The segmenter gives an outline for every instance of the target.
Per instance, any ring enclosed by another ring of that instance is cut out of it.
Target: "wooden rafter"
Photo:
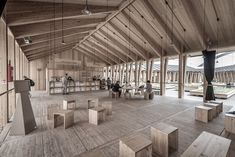
[[[16,39],[23,38],[23,37],[39,35],[45,34],[49,33],[53,31],[62,31],[62,23],[57,21],[54,27],[54,23],[48,22],[47,23],[33,24],[18,26],[11,27],[11,29],[14,34]],[[64,20],[64,25],[63,29],[65,30],[68,29],[77,28],[92,27],[105,20],[102,18],[98,18],[96,19],[92,19],[78,20],[74,19]],[[55,26],[55,30],[54,28]]]
[[[94,61],[103,62],[103,61],[93,55],[88,54],[84,52],[78,47],[79,48],[75,48],[72,50],[78,51],[76,52],[81,53],[89,58],[93,59]]]
[[[62,11],[62,5],[58,3],[55,4],[56,13],[54,16],[54,3],[34,2],[29,2],[15,1],[11,2],[11,0],[8,4],[9,6],[7,10],[8,15],[7,17],[7,21],[9,26],[16,26],[30,24],[31,24],[54,21],[55,20],[60,21],[62,18],[61,9]],[[63,14],[64,19],[84,18],[87,16],[82,14],[81,10],[85,8],[85,5],[75,4],[64,4],[64,16]],[[99,6],[90,5],[89,8],[92,12],[93,16],[97,14],[109,14],[113,12],[118,10],[118,8],[117,7],[113,7]],[[10,9],[13,8],[14,10]]]

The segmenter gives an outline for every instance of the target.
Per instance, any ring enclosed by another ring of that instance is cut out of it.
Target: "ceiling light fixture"
[[[89,9],[88,4],[88,0],[86,0],[86,5],[84,9],[82,11],[83,14],[86,15],[91,15],[92,13]]]

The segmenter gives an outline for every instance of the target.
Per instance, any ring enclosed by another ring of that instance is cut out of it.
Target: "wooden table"
[[[93,124],[98,125],[100,121],[105,121],[106,114],[105,109],[106,108],[100,107],[95,107],[90,109],[89,110],[89,123]]]
[[[182,157],[227,157],[228,151],[230,146],[231,140],[225,138],[214,134],[209,133],[204,131],[199,136],[187,149],[181,156]]]
[[[54,128],[55,128],[60,125],[63,124],[64,124],[64,129],[66,129],[70,127],[74,124],[74,111],[70,110],[57,110],[57,111],[53,113],[54,117]]]
[[[175,127],[164,123],[159,123],[158,125],[154,126],[151,127],[151,138],[153,146],[153,153],[155,153],[163,157],[168,157],[171,150],[177,150],[178,148],[178,128]]]
[[[152,142],[146,138],[141,135],[133,135],[122,139],[120,139],[119,144],[119,157],[152,157]]]

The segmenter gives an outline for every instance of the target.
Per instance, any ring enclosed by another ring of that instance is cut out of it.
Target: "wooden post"
[[[160,74],[160,95],[163,95],[161,96],[165,95],[165,89],[166,77],[168,62],[168,58],[166,57],[162,57],[159,59],[161,59]]]
[[[136,60],[135,65],[135,71],[134,76],[135,82],[135,86],[139,85],[137,84],[138,82],[137,74],[139,73],[137,73],[138,69],[137,71],[138,67],[138,62]]]
[[[140,77],[142,65],[142,61],[139,62],[138,77],[137,75],[138,79],[138,87],[140,84]]]
[[[145,82],[147,82],[148,79],[149,81],[149,69],[150,71],[149,66],[149,60],[146,60],[146,78]]]
[[[179,76],[178,81],[178,98],[183,98],[184,96],[184,87],[185,77],[186,61],[186,57],[188,56],[183,56],[183,54],[179,54],[179,73],[178,78]]]
[[[152,78],[153,74],[153,70],[154,60],[151,60],[150,65],[149,75],[149,79],[152,83],[153,79]]]
[[[132,67],[133,63],[130,63],[129,70],[129,74],[128,83],[130,83],[131,79],[132,71]]]
[[[106,80],[108,78],[109,68],[107,65],[106,70]]]
[[[118,70],[119,68],[118,73],[118,77],[119,79],[117,80],[121,81],[121,64],[119,64],[118,68],[119,66]]]

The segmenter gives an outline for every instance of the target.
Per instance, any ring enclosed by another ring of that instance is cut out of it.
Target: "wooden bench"
[[[63,100],[63,110],[70,110],[68,109],[76,110],[76,101],[74,100]]]
[[[99,105],[99,99],[97,98],[95,99],[88,99],[88,109],[92,108],[100,106]]]
[[[93,124],[98,125],[100,121],[105,121],[106,114],[105,109],[106,108],[100,107],[97,107],[89,109],[89,123]]]
[[[225,122],[224,120],[225,124],[223,125],[225,125],[225,129],[227,132],[235,134],[235,114],[230,114],[226,113],[225,116]],[[235,107],[233,107],[233,108],[228,111],[230,112],[235,111]]]
[[[220,136],[209,133],[204,131],[199,136],[187,149],[181,156],[182,157],[227,157],[229,148],[230,146],[231,140],[225,138]]]
[[[54,128],[55,128],[60,125],[63,124],[64,124],[64,129],[66,129],[70,127],[74,124],[74,111],[70,110],[59,110],[53,113],[54,115]]]
[[[209,101],[209,103],[218,104],[219,106],[219,110],[220,112],[219,113],[223,112],[223,102],[217,101]]]
[[[144,137],[140,135],[133,135],[122,139],[120,139],[119,144],[119,157],[152,157],[152,142]]]
[[[202,122],[207,123],[213,119],[213,113],[212,108],[204,106],[196,106],[195,109],[195,119]]]
[[[104,155],[100,150],[96,150],[96,151],[89,152],[81,155],[80,157],[106,157]]]
[[[171,151],[179,149],[178,148],[178,129],[175,127],[164,123],[160,123],[156,126],[152,126],[151,129],[151,137],[153,148],[153,153],[156,154],[157,154],[163,157],[168,157]]]
[[[112,101],[106,101],[102,103],[102,107],[105,108],[106,115],[112,115]]]

